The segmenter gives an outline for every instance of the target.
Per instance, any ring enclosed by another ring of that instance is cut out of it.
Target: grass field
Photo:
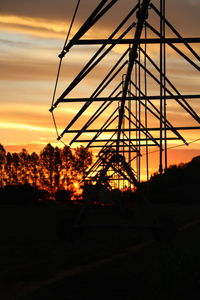
[[[126,248],[152,239],[152,233],[150,229],[136,230],[92,230],[86,231],[81,240],[68,246],[57,238],[56,231],[57,225],[62,218],[72,216],[71,208],[51,204],[53,205],[1,206],[0,212],[0,229],[1,233],[0,262],[1,267],[0,272],[1,286],[0,299],[19,299],[41,285],[44,281],[53,279],[56,273],[69,271],[77,267],[84,268],[88,264],[124,252]],[[174,248],[162,243],[154,243],[142,250],[136,255],[128,255],[88,271],[87,278],[84,271],[75,277],[71,276],[66,283],[57,288],[46,297],[41,296],[41,299],[89,299],[99,288],[102,294],[109,282],[118,288],[118,292],[111,289],[109,299],[116,298],[121,295],[121,299],[147,299],[144,293],[149,293],[148,299],[194,299],[185,297],[184,288],[190,289],[194,284],[193,291],[197,291],[200,278],[199,247],[200,227],[196,226],[181,232],[179,245]],[[200,206],[166,205],[149,205],[145,207],[141,206],[136,208],[134,216],[128,223],[153,224],[154,220],[161,216],[166,215],[173,217],[179,226],[186,223],[199,218],[200,214]],[[97,211],[88,213],[87,222],[110,223],[125,223],[128,221],[120,219],[118,215],[108,209],[98,209]],[[139,298],[133,298],[138,288],[140,292]],[[49,288],[40,293],[45,293],[52,289]],[[97,292],[94,299],[100,299]],[[179,297],[178,292],[182,298],[173,298],[174,296]],[[62,293],[57,298],[58,291]],[[127,298],[122,297],[123,292]],[[39,299],[38,295],[33,299]],[[65,298],[61,296],[64,292]],[[67,294],[65,290],[68,286]],[[85,298],[80,298],[85,294]],[[91,288],[93,292],[89,293]]]

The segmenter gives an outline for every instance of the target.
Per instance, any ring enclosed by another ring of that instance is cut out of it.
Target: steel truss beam
[[[84,39],[77,41],[76,45],[102,45],[107,44],[105,45],[111,44],[111,45],[115,44],[126,45],[137,43],[138,44],[160,44],[160,42],[168,44],[173,44],[192,43],[200,43],[200,38],[190,37],[186,38],[162,38],[158,39],[160,38],[136,39],[125,39],[125,38],[118,41],[117,39]]]
[[[89,98],[68,98],[60,99],[60,102],[68,103],[73,102],[85,102],[89,103],[90,102],[96,102],[109,101],[107,102],[114,101],[120,101],[121,99],[121,97],[116,97],[112,96],[114,97],[107,97]],[[175,95],[174,94],[170,95],[166,95],[165,98],[166,100],[183,99],[199,99],[200,101],[200,94],[196,95],[189,95],[179,94]],[[146,96],[134,96],[134,95],[132,96],[125,97],[123,98],[126,102],[126,100],[131,100],[129,101],[136,100],[138,101],[143,100],[160,100],[160,95],[158,95],[152,96],[154,95]]]
[[[116,139],[95,139],[97,140],[92,141],[97,143],[100,142],[105,142],[109,141],[111,142],[115,142],[118,140]],[[134,138],[130,139],[120,139],[120,142],[124,142],[133,141],[138,141],[138,139]],[[89,140],[87,139],[80,139],[73,142],[79,143],[86,142],[90,142],[90,138]],[[152,141],[152,139],[146,138],[140,138],[139,142],[140,141]],[[167,140],[179,140],[179,138],[178,137],[174,138],[172,137],[168,137]],[[155,142],[156,141],[160,140],[160,138],[154,138]],[[162,139],[165,140],[164,136]]]
[[[158,7],[154,5],[153,0],[140,0],[107,38],[86,39],[85,34],[120,0],[102,0],[71,40],[65,46],[59,56],[61,60],[73,47],[82,45],[89,46],[93,45],[96,52],[50,108],[51,113],[55,110],[59,104],[83,103],[83,105],[73,118],[68,123],[58,138],[58,140],[63,138],[65,134],[75,134],[69,144],[78,143],[88,143],[86,148],[95,148],[100,149],[97,160],[87,173],[88,182],[103,182],[107,181],[106,172],[112,167],[112,175],[118,174],[118,181],[128,180],[131,184],[136,184],[135,177],[130,178],[133,161],[138,181],[140,181],[141,165],[141,148],[146,150],[146,167],[148,180],[149,168],[148,147],[157,147],[159,152],[159,171],[163,171],[163,150],[165,157],[165,168],[167,164],[167,141],[179,141],[188,144],[181,133],[191,130],[199,130],[200,126],[193,123],[200,124],[200,118],[192,105],[195,101],[200,100],[200,94],[181,93],[167,75],[167,60],[166,49],[170,48],[192,67],[196,71],[200,71],[199,65],[200,57],[190,45],[200,43],[200,37],[182,37],[165,16],[165,0],[160,0]],[[70,97],[70,93],[96,68],[117,45],[124,45],[128,46],[97,87],[89,97]],[[176,103],[193,122],[192,126],[178,126],[168,119],[167,103]],[[96,107],[94,112],[84,124],[78,129],[76,124],[92,104]],[[148,45],[158,45],[159,54],[155,61],[150,55]],[[159,25],[155,27],[148,22],[148,13],[154,13]],[[157,87],[158,93],[149,93],[148,82],[153,82]],[[166,37],[166,26],[176,37]],[[122,79],[113,90],[113,85],[118,79],[120,74]],[[150,118],[156,121],[159,126],[151,125]],[[180,45],[186,47],[189,55],[185,54]],[[103,116],[104,120],[97,127],[97,121]],[[157,38],[148,37],[149,32],[153,33]],[[107,91],[112,85],[112,92],[108,93]],[[133,38],[127,38],[128,34],[132,34]],[[109,109],[113,109],[111,113],[106,113]],[[110,181],[117,180],[111,177]],[[130,170],[126,167],[130,164]],[[102,134],[107,134],[106,138]],[[126,171],[122,169],[122,164]]]
[[[102,144],[103,145],[91,145],[90,148],[101,148],[105,147],[106,148],[110,148],[110,145],[106,145]],[[149,146],[147,147],[151,146],[155,146],[154,147],[157,145],[153,144],[145,143],[140,145],[143,147]],[[119,150],[119,154],[120,153],[126,152],[126,151],[122,150]],[[138,147],[138,144],[136,144],[132,146]],[[132,150],[131,152],[135,152],[134,153],[136,152]],[[127,154],[128,152],[127,150],[127,152]],[[128,148],[128,145],[127,146]]]
[[[185,126],[181,126],[179,127],[173,127],[173,129],[182,131],[183,130],[192,130],[194,129],[199,130],[200,128],[200,126],[191,126],[183,127]],[[124,132],[131,132],[142,131],[145,129],[141,128],[122,128],[121,131]],[[85,132],[83,133],[94,133],[99,132],[99,129],[88,129],[83,131]],[[160,129],[159,127],[155,128],[153,127],[149,127],[151,128],[146,128],[146,131],[150,132],[151,131],[159,131]],[[75,129],[71,129],[67,131],[69,132],[67,133],[76,133],[80,131],[78,129],[74,130]],[[102,132],[112,132],[116,133],[116,129],[106,129]],[[161,128],[161,130],[165,131],[171,131],[171,128],[167,127],[169,128]]]

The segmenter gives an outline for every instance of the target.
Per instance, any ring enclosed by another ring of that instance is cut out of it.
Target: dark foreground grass
[[[0,254],[0,262],[1,266],[0,273],[0,299],[88,299],[164,299],[200,299],[199,292],[200,270],[199,254],[200,246],[200,226],[191,227],[184,231],[180,232],[179,236],[172,245],[155,242],[136,253],[130,253],[108,262],[91,266],[96,261],[114,256],[118,253],[124,253],[126,248],[153,239],[150,230],[142,231],[94,231],[86,232],[82,239],[78,242],[69,246],[59,240],[56,235],[56,226],[61,218],[71,215],[71,209],[53,205],[51,206],[1,207],[0,214],[1,241]],[[166,214],[172,217],[181,225],[199,217],[200,207],[196,206],[177,206],[173,205],[141,207],[136,209],[134,217],[130,222],[151,224],[156,217]],[[127,220],[120,221],[115,215],[109,212],[99,211],[88,217],[93,222],[127,222]],[[42,284],[53,278],[57,274],[70,271],[78,267],[81,271],[72,276],[63,276],[63,279],[46,286]],[[91,267],[87,268],[88,263]]]
[[[128,254],[128,255],[97,267],[91,267],[90,271],[83,271],[74,276],[68,277],[60,281],[37,290],[33,294],[20,299],[32,300],[41,299],[126,299],[130,299],[141,300],[145,299],[160,300],[179,300],[200,299],[200,262],[199,258],[200,244],[200,224],[181,232],[176,240],[170,244],[156,242],[148,246],[144,249],[136,253]]]

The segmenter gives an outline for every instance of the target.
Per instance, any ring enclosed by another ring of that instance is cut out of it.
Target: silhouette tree
[[[52,195],[53,189],[53,175],[55,166],[54,165],[54,148],[50,143],[41,151],[40,156],[40,161],[41,167],[43,170],[43,185],[47,185],[47,188],[49,188]]]
[[[73,155],[71,150],[70,147],[65,145],[62,151],[62,163],[63,167],[62,174],[62,186],[68,190],[69,190],[71,185],[72,185],[73,181]]]
[[[0,143],[0,188],[10,185],[14,186],[18,189],[21,185],[27,187],[29,185],[37,189],[38,187],[44,189],[52,194],[57,192],[64,195],[66,189],[72,195],[80,182],[84,177],[87,169],[92,162],[92,153],[87,149],[82,146],[72,150],[67,145],[62,149],[52,146],[49,142],[39,154],[34,152],[30,154],[24,149],[18,153],[8,153]],[[148,189],[148,195],[152,202],[179,202],[190,203],[198,201],[197,193],[198,195],[200,164],[200,156],[196,156],[188,163],[182,163],[178,165],[172,165],[162,174],[155,173],[148,182],[142,182],[138,187],[138,192],[142,191],[145,193]]]
[[[19,153],[14,152],[14,153],[6,152],[2,145],[0,145],[0,188],[4,185],[27,186],[28,184],[36,188],[41,188],[45,189],[51,193],[51,195],[60,190],[67,190],[71,193],[75,191],[75,186],[83,177],[86,170],[92,161],[92,154],[82,146],[72,151],[69,146],[66,146],[62,149],[52,146],[49,142],[39,154],[34,152],[29,154],[26,149],[22,149]]]
[[[12,155],[9,151],[6,155],[5,171],[6,173],[6,184],[12,184]]]
[[[60,180],[63,167],[62,161],[61,150],[57,147],[55,147],[54,150],[54,170],[53,168],[54,174],[54,189],[59,190],[60,188]]]
[[[31,152],[30,159],[30,176],[31,182],[35,188],[38,184],[39,186],[39,168],[40,164],[39,157],[37,153],[33,152],[32,154]]]
[[[143,182],[140,184],[138,189],[144,192],[147,190],[147,184],[148,186],[148,196],[152,202],[156,202],[163,203],[167,202],[178,203],[195,203],[199,201],[199,197],[197,196],[199,192],[199,183],[200,161],[200,156],[198,156],[193,158],[190,162],[186,163],[181,163],[178,165],[172,165],[166,169],[164,173],[162,174],[155,173],[150,179],[149,182]]]
[[[22,149],[22,150],[19,154],[20,169],[19,174],[19,179],[21,184],[28,184],[26,183],[30,182],[30,156],[27,151],[26,149]]]
[[[0,143],[0,186],[2,189],[4,182],[4,171],[6,159],[6,151],[2,145]]]
[[[19,180],[20,164],[20,158],[18,153],[14,152],[12,155],[12,176],[13,182],[16,186],[17,185],[19,184]]]
[[[87,169],[88,169],[89,165],[91,165],[92,161],[92,152],[85,148],[86,147],[81,146],[80,147],[75,149],[73,160],[73,167],[76,172],[77,176],[80,177],[84,177]]]

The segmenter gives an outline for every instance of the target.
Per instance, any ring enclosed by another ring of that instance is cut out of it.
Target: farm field
[[[66,284],[55,289],[66,295],[63,289],[70,286],[68,298],[62,298],[63,296],[43,298],[49,299],[85,299],[93,296],[86,293],[93,286],[91,294],[100,289],[101,282],[108,283],[113,277],[115,282],[121,281],[127,284],[136,277],[146,281],[145,286],[152,285],[147,279],[147,275],[151,278],[150,272],[155,273],[159,271],[164,277],[163,269],[170,268],[177,270],[169,270],[167,276],[173,272],[180,272],[177,261],[173,263],[171,267],[169,261],[174,259],[175,252],[171,251],[169,247],[158,242],[151,243],[153,236],[151,228],[132,230],[134,229],[92,229],[85,232],[81,239],[71,244],[67,244],[59,239],[56,232],[57,224],[65,217],[71,219],[73,208],[52,204],[47,205],[7,206],[1,206],[0,215],[1,244],[0,249],[0,270],[1,286],[0,299],[20,299],[25,298],[29,299],[29,295],[36,293],[37,289],[49,283],[54,286],[59,274],[65,274],[61,278],[69,277]],[[88,209],[87,223],[116,223],[144,224],[151,225],[159,218],[166,215],[173,218],[179,226],[198,219],[200,214],[200,205],[160,205],[151,204],[135,208],[133,217],[127,220],[119,218],[118,214],[109,208]],[[190,260],[195,260],[200,248],[199,234],[200,226],[195,226],[180,232],[179,258],[183,256],[187,266],[187,273],[191,271],[188,268],[193,268],[194,262],[189,263]],[[129,253],[124,255],[129,248],[149,241],[150,244],[136,254]],[[117,255],[120,257],[103,264],[95,267],[95,262],[108,259]],[[90,274],[91,284],[85,278],[85,272]],[[109,298],[117,299],[111,288],[112,292]],[[86,266],[94,264],[91,272]],[[182,280],[186,280],[187,275],[183,272]],[[73,273],[74,268],[79,270],[77,274]],[[199,273],[197,263],[195,273]],[[125,293],[122,286],[122,291],[117,294]],[[127,297],[131,296],[128,290]],[[81,298],[84,293],[86,298]],[[158,296],[160,292],[158,287]]]

